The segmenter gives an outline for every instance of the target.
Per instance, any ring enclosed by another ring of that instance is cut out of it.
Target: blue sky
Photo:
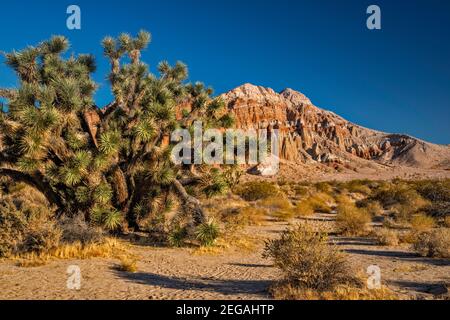
[[[118,1],[50,0],[28,1],[1,3],[0,51],[9,51],[38,43],[54,34],[66,35],[72,43],[71,52],[96,54],[99,67],[95,77],[101,86],[96,97],[99,105],[107,104],[110,94],[105,78],[109,68],[107,61],[102,56],[100,41],[106,35],[116,35],[122,32],[137,33],[141,28],[152,32],[153,42],[142,57],[154,71],[158,61],[167,60],[172,63],[180,60],[188,64],[191,81],[202,81],[214,88],[219,94],[247,82],[272,88],[277,91],[289,87],[305,93],[317,106],[333,111],[349,120],[364,126],[389,132],[406,133],[435,143],[450,144],[450,0],[424,0],[409,1],[355,0],[335,1],[329,0],[184,0],[136,0]],[[82,12],[82,30],[72,32],[66,28],[66,7],[71,4],[80,5]],[[366,28],[366,8],[372,4],[380,5],[382,12],[382,31],[371,31]],[[14,86],[17,81],[1,60],[0,73],[0,87]]]

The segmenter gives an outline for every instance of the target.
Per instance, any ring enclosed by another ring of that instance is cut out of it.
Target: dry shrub
[[[32,252],[42,252],[50,250],[58,246],[61,238],[61,231],[52,217],[54,213],[46,207],[34,204],[24,199],[14,199],[11,197],[0,197],[0,257],[5,257],[19,253]]]
[[[424,207],[423,210],[424,211],[429,215],[434,217],[439,218],[445,217],[450,215],[450,201],[445,202],[441,201],[437,202],[433,202],[430,204]]]
[[[10,199],[0,198],[0,257],[8,256],[12,253],[17,251],[20,244],[23,239],[27,226],[27,220],[21,211],[17,210],[16,205]]]
[[[377,240],[378,244],[385,246],[395,246],[399,245],[400,240],[396,231],[386,228],[382,228],[376,232],[375,236]]]
[[[412,230],[416,232],[421,232],[428,231],[434,228],[436,224],[435,220],[431,217],[428,216],[424,214],[419,214],[412,217],[410,222]]]
[[[291,208],[292,206],[289,200],[282,196],[278,196],[280,197],[270,197],[260,201],[260,205],[269,209],[274,210],[287,210]]]
[[[450,228],[450,216],[448,216],[444,218],[444,225],[445,227]]]
[[[334,245],[329,245],[326,235],[320,232],[316,232],[310,224],[306,223],[302,223],[297,226],[289,229],[283,232],[280,239],[267,241],[263,257],[272,259],[275,266],[281,270],[284,276],[284,281],[297,288],[318,290],[323,291],[332,289],[339,285],[353,283],[356,281],[343,253],[338,250]]]
[[[309,193],[310,188],[308,186],[300,185],[296,185],[294,188],[295,195],[298,196],[307,196]]]
[[[374,217],[376,216],[380,216],[384,211],[383,207],[381,205],[378,201],[370,201],[365,204],[364,208],[370,215]]]
[[[450,230],[445,228],[441,228],[428,232],[419,233],[413,245],[416,252],[420,255],[424,257],[445,258],[450,258]]]
[[[397,219],[403,220],[407,220],[412,214],[416,213],[428,205],[430,202],[423,198],[411,185],[404,183],[392,183],[394,184],[385,185],[378,190],[375,194],[370,197],[370,200],[374,200],[379,201],[384,208],[392,208]]]
[[[338,205],[344,204],[352,204],[355,202],[346,194],[338,194],[335,198],[335,200]]]
[[[296,215],[300,217],[312,216],[315,212],[313,207],[311,203],[307,201],[301,201],[296,205],[294,210]]]
[[[273,184],[269,182],[249,182],[242,185],[238,186],[235,192],[237,194],[247,201],[254,201],[268,198],[279,194],[279,189]]]
[[[372,191],[369,186],[368,187],[369,181],[367,180],[354,180],[344,183],[343,182],[340,186],[341,189],[345,189],[350,193],[357,193],[365,195],[369,195]]]
[[[309,205],[313,208],[314,212],[321,213],[331,213],[332,211],[331,205],[334,203],[334,198],[331,196],[325,193],[320,192],[315,194],[303,201],[310,204]]]
[[[278,210],[270,212],[271,216],[280,221],[287,221],[292,219],[295,217],[295,213],[294,209],[287,209],[283,210]]]
[[[58,247],[59,246],[62,232],[54,223],[49,222],[44,224],[40,224],[32,227],[25,233],[24,239],[19,248],[19,252],[47,252]]]
[[[119,258],[120,262],[116,267],[117,270],[125,272],[133,273],[137,272],[138,268],[137,267],[137,260],[133,257],[127,256],[123,256]]]
[[[247,207],[240,208],[229,212],[228,211],[226,215],[222,215],[221,220],[223,222],[226,224],[228,229],[231,228],[233,229],[248,226],[258,226],[263,225],[266,219],[267,214],[267,210],[262,208],[252,207],[249,206]]]
[[[331,183],[325,182],[319,182],[315,184],[315,186],[316,190],[321,193],[331,194],[333,191],[333,187],[329,184]]]
[[[415,182],[416,189],[421,195],[423,197],[433,202],[450,202],[450,178],[445,180],[437,181],[419,181]]]
[[[344,234],[352,236],[365,234],[368,230],[368,224],[370,223],[371,219],[370,215],[363,209],[359,208],[352,204],[340,204],[337,210],[338,212],[336,220],[336,224],[339,231]]]
[[[62,230],[62,242],[68,243],[81,242],[82,244],[97,243],[102,242],[104,238],[104,234],[101,228],[95,227],[86,222],[82,215],[78,215],[70,219],[66,217],[60,219],[59,224]]]

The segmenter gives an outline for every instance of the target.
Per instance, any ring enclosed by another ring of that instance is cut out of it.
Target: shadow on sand
[[[263,298],[267,296],[267,290],[273,281],[255,280],[218,280],[205,278],[191,279],[187,279],[142,272],[136,273],[127,273],[114,270],[117,276],[134,283],[170,289],[181,290],[187,290],[206,291],[224,294],[224,295],[241,294],[254,294]]]
[[[437,266],[450,266],[450,260],[444,259],[439,259],[425,258],[411,252],[393,251],[366,250],[362,249],[345,249],[344,251],[351,254],[356,254],[381,257],[392,258],[407,261],[415,262],[420,263],[424,263]]]

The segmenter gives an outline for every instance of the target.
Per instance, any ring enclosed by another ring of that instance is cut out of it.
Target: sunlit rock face
[[[324,163],[341,163],[354,161],[358,159],[371,160],[386,163],[398,162],[404,165],[427,167],[439,166],[450,159],[450,147],[431,144],[405,135],[389,134],[365,128],[352,123],[333,113],[314,106],[310,99],[301,93],[291,89],[286,89],[279,93],[271,89],[249,84],[245,84],[220,96],[227,103],[229,112],[235,115],[236,127],[242,129],[270,130],[278,129],[279,135],[279,155],[281,159],[299,163],[317,162]]]

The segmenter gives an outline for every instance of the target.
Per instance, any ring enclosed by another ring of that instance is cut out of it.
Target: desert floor
[[[138,271],[134,273],[117,271],[117,261],[105,259],[75,260],[56,260],[46,265],[32,268],[19,267],[11,261],[0,261],[0,299],[233,299],[270,299],[266,289],[280,276],[270,262],[262,258],[264,240],[275,237],[289,225],[285,222],[268,221],[266,225],[258,227],[248,227],[242,236],[252,238],[253,246],[247,249],[231,248],[221,249],[204,252],[191,248],[174,249],[170,248],[160,248],[134,244],[129,249],[138,259]],[[368,238],[337,238],[331,239],[348,253],[350,261],[363,275],[369,265],[378,265],[381,269],[383,283],[396,292],[403,298],[430,299],[442,293],[450,282],[450,260],[430,259],[419,257],[407,247],[379,247]],[[82,275],[81,290],[67,290],[67,268],[71,265],[80,266]],[[325,224],[332,223],[333,217],[329,215],[319,215],[313,218]]]

